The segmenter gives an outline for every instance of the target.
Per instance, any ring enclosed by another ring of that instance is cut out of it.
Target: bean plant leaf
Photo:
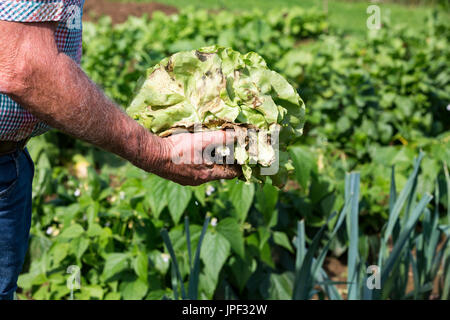
[[[128,300],[140,300],[145,297],[146,294],[148,290],[148,283],[145,281],[141,279],[137,279],[137,280],[130,282],[125,282],[122,284],[121,291],[123,299]]]
[[[234,180],[229,183],[230,187],[229,196],[230,196],[230,200],[233,205],[235,209],[235,214],[236,218],[240,221],[245,221],[249,210],[253,201],[254,193],[254,184],[247,184],[242,181],[238,180]]]
[[[300,146],[294,146],[288,149],[291,156],[295,170],[295,175],[298,182],[302,187],[303,189],[307,190],[310,179],[313,172],[317,170],[317,166],[315,157],[313,156],[308,148]]]
[[[89,239],[87,239],[84,237],[78,237],[80,238],[73,239],[71,242],[72,250],[76,257],[79,259],[83,256],[84,253],[87,249],[90,243]]]
[[[236,279],[239,290],[242,291],[246,285],[248,280],[255,271],[257,267],[257,263],[255,259],[248,255],[246,255],[243,259],[237,256],[230,259],[231,272]]]
[[[136,274],[142,281],[147,282],[148,274],[148,258],[146,253],[142,251],[140,251],[134,259],[133,262],[133,267]]]
[[[280,274],[272,273],[270,276],[269,299],[278,300],[290,300],[292,296],[293,286],[293,279],[294,277],[292,273],[286,273]]]
[[[72,239],[80,236],[83,234],[84,230],[82,226],[78,224],[75,224],[71,225],[65,229],[63,231],[60,236],[60,238]]]
[[[288,238],[286,234],[282,232],[276,231],[273,234],[273,238],[275,243],[283,247],[289,251],[293,253],[293,249],[291,243]]]
[[[55,266],[59,266],[60,262],[68,255],[70,247],[70,244],[66,243],[55,243],[55,245],[52,249],[51,251],[52,251],[53,262]]]
[[[207,184],[202,184],[202,185],[194,187],[192,187],[195,197],[202,206],[205,206],[206,202],[206,192]]]
[[[167,187],[168,193],[167,195],[168,199],[168,205],[169,211],[173,220],[175,224],[179,224],[178,223],[188,204],[191,199],[192,195],[192,191],[188,187],[184,187],[176,183],[170,182]]]
[[[146,179],[143,183],[144,188],[146,188],[146,195],[149,202],[150,207],[152,215],[156,218],[158,218],[163,209],[167,206],[167,193],[166,191],[168,187],[168,181],[155,175],[151,175],[150,177]]]
[[[205,235],[203,246],[200,256],[205,266],[205,272],[213,279],[217,281],[219,273],[223,266],[230,253],[230,244],[228,240],[218,232],[210,232]]]
[[[105,280],[107,280],[115,275],[128,268],[129,266],[129,255],[126,253],[110,253],[106,258],[105,264],[102,275]]]
[[[218,233],[219,233],[227,239],[231,245],[231,249],[235,252],[242,258],[244,257],[244,241],[243,232],[241,231],[239,223],[233,218],[229,217],[224,219],[219,222],[216,228]]]

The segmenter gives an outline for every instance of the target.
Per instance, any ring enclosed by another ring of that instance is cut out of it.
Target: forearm
[[[111,101],[101,91],[67,55],[58,52],[52,59],[40,59],[32,72],[27,72],[27,77],[23,81],[23,87],[10,95],[15,100],[38,118],[52,126],[70,135],[88,142],[118,155],[141,167],[149,168],[155,163],[160,151],[160,139],[153,135],[129,117]],[[144,155],[155,155],[153,159],[143,159]]]

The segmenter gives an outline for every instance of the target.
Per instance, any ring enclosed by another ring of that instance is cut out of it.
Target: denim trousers
[[[34,174],[34,164],[27,150],[25,149],[11,154],[0,156],[0,300],[4,300],[13,299],[17,286],[17,279],[22,269],[28,247],[32,205],[32,181]]]

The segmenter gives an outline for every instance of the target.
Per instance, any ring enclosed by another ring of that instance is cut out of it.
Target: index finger
[[[194,134],[199,136],[201,138],[202,144],[202,149],[205,149],[207,147],[212,145],[217,146],[223,146],[227,144],[232,143],[234,142],[236,138],[236,134],[234,130],[235,129],[225,129],[227,130],[222,130],[208,131],[196,133]]]

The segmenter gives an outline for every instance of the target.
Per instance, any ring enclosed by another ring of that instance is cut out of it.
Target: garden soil
[[[96,21],[100,17],[104,15],[110,16],[114,24],[125,22],[129,15],[140,16],[147,14],[150,18],[154,11],[161,11],[167,14],[173,14],[178,12],[177,8],[175,7],[155,2],[147,3],[128,3],[114,2],[110,0],[86,0],[84,5],[83,14],[83,21]]]

